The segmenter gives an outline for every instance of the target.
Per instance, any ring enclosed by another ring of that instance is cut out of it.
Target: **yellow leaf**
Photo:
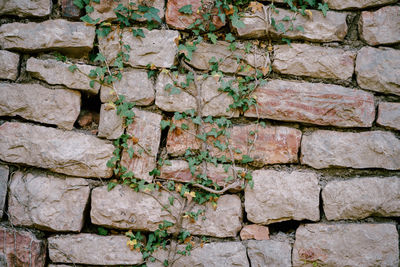
[[[108,110],[106,111],[111,110],[112,110],[116,109],[116,105],[114,103],[110,102],[105,105],[105,110]]]
[[[192,191],[191,193],[190,191],[190,194],[192,197],[196,197],[196,193]]]
[[[167,69],[162,69],[161,72],[162,73],[168,74],[169,72],[169,70]]]
[[[155,64],[152,63],[150,66],[150,70],[155,70],[156,68]]]
[[[250,2],[250,3],[248,7],[250,7],[252,12],[254,13],[258,11],[262,11],[263,9],[263,4],[260,3],[255,1],[254,1]]]
[[[305,12],[310,19],[311,19],[312,21],[313,17],[312,11],[307,9],[306,11],[305,9]]]

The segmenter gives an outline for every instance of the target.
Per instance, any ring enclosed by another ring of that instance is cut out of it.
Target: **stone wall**
[[[281,36],[263,20],[261,11],[245,14],[245,27],[234,32],[241,42],[266,42],[272,37],[272,50],[261,56],[235,51],[252,67],[272,67],[271,79],[253,93],[260,105],[240,115],[225,112],[232,100],[218,91],[219,84],[212,78],[201,80],[202,98],[206,100],[203,116],[234,116],[234,126],[230,129],[233,146],[240,149],[255,124],[255,117],[260,117],[267,127],[258,129],[258,137],[251,155],[255,160],[253,173],[254,187],[239,188],[220,197],[216,209],[209,203],[204,205],[205,219],[195,222],[185,221],[183,226],[197,236],[208,236],[211,242],[193,250],[191,256],[182,257],[174,266],[382,266],[399,266],[400,180],[400,6],[397,0],[326,0],[330,8],[325,18],[320,11],[314,10],[309,18],[299,16],[295,23],[304,27],[304,31],[290,32],[282,36],[294,40],[290,46],[281,42]],[[0,215],[0,266],[134,265],[143,263],[141,253],[128,249],[124,233],[127,229],[154,231],[162,221],[170,216],[153,198],[120,185],[108,192],[107,181],[114,173],[105,165],[115,149],[111,142],[124,132],[121,119],[105,104],[114,98],[107,87],[90,86],[87,74],[96,67],[89,64],[88,56],[97,41],[109,60],[115,58],[119,44],[116,38],[97,40],[95,34],[96,27],[79,21],[80,11],[68,0],[10,0],[0,3]],[[188,167],[181,157],[187,147],[199,146],[191,134],[161,131],[161,119],[171,119],[173,112],[196,108],[196,99],[187,92],[172,96],[163,89],[171,78],[163,72],[148,80],[145,68],[150,61],[158,70],[171,68],[176,62],[178,50],[176,41],[198,14],[183,16],[176,10],[185,4],[200,5],[200,1],[156,0],[152,2],[165,24],[160,30],[145,31],[146,39],[133,37],[128,28],[119,34],[131,46],[130,59],[122,80],[114,84],[129,101],[137,102],[135,122],[125,131],[138,137],[140,145],[151,152],[133,160],[125,155],[123,160],[136,177],[151,182],[153,178],[149,173],[156,165],[157,157],[165,153],[172,164],[161,169],[161,177],[168,178],[178,173],[188,173]],[[190,65],[200,73],[208,68],[208,62],[213,56],[226,58],[219,68],[229,75],[238,70],[235,55],[225,55],[227,43],[221,41],[216,44],[203,43],[193,55]],[[101,4],[94,4],[93,18],[105,21],[114,18],[115,2],[101,0]],[[54,52],[66,54],[80,71],[69,72],[68,64],[55,59]],[[288,13],[281,1],[275,1],[281,17]],[[214,17],[217,26],[226,31],[232,29]],[[210,170],[217,182],[221,177],[221,169]],[[98,227],[109,229],[109,236],[98,235]],[[160,202],[168,202],[168,197],[160,193]]]

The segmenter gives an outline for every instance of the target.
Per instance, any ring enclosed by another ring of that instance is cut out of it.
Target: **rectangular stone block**
[[[263,170],[258,170],[253,172],[254,187],[247,186],[245,190],[245,208],[248,220],[254,223],[267,224],[290,220],[305,220],[317,221],[320,219],[319,208],[319,196],[320,188],[318,184],[318,176],[313,172],[306,172],[294,171],[290,173],[285,171]]]
[[[106,38],[99,38],[99,49],[106,57],[111,64],[116,59],[119,52],[123,51],[130,55],[127,64],[133,67],[145,67],[149,64],[154,64],[154,66],[161,68],[169,68],[175,64],[175,57],[178,51],[177,43],[179,36],[179,32],[171,30],[152,30],[150,31],[144,28],[142,29],[145,36],[145,38],[138,36],[137,37],[133,36],[131,28],[125,28],[124,30],[114,31],[109,34]],[[123,45],[129,45],[130,49],[126,52],[126,47],[121,46],[121,40]]]
[[[0,240],[3,240],[0,243],[0,263],[3,266],[27,266],[44,267],[46,262],[46,243],[38,238],[30,231],[18,230],[14,228],[10,228],[5,226],[0,226]]]
[[[0,50],[0,79],[6,79],[13,80],[13,81],[17,79],[18,75],[19,60],[20,58],[19,54],[14,53],[4,50]]]
[[[130,9],[136,10],[135,13],[139,15],[143,15],[141,12],[137,11],[139,6],[145,6],[158,9],[157,13],[161,20],[164,18],[164,14],[165,2],[162,0],[153,0],[149,1],[137,0],[121,0],[117,1],[111,0],[103,0],[98,3],[91,1],[90,4],[95,10],[91,13],[90,12],[90,17],[95,20],[99,19],[99,22],[105,21],[109,21],[117,19],[116,13],[114,10],[121,4],[126,8],[130,7]],[[137,21],[147,21],[147,19],[143,17],[139,17]],[[128,5],[131,4],[131,6]]]
[[[173,156],[181,156],[185,154],[186,149],[190,148],[192,150],[199,150],[201,146],[201,141],[196,137],[197,131],[197,127],[190,119],[186,119],[176,120],[172,117],[171,124],[176,125],[176,129],[168,132],[166,148],[168,153]],[[189,128],[185,131],[182,131],[182,124],[186,124]]]
[[[293,266],[305,266],[305,261],[311,265],[315,262],[321,265],[332,266],[398,266],[399,262],[398,235],[395,224],[338,224],[332,225],[319,223],[317,224],[308,224],[302,225],[297,229],[292,258],[293,262]]]
[[[188,86],[181,86],[182,83],[186,84],[187,83],[185,75],[179,75],[178,77],[174,77],[171,73],[162,72],[158,77],[156,84],[156,99],[155,103],[161,110],[173,112],[175,111],[180,112],[184,112],[190,109],[198,109],[196,100],[197,90],[194,82],[190,82]],[[236,111],[229,110],[229,105],[233,104],[233,98],[227,94],[218,90],[221,86],[221,82],[218,77],[213,77],[203,78],[199,75],[197,83],[200,88],[202,113],[203,116],[238,116],[238,112]],[[167,85],[178,87],[179,93],[171,93],[171,89],[167,88]],[[230,78],[222,80],[228,82]]]
[[[31,57],[28,60],[26,64],[26,69],[32,77],[42,80],[48,83],[54,85],[63,85],[69,88],[74,89],[80,90],[94,94],[98,94],[100,88],[100,84],[96,82],[93,88],[90,87],[90,83],[92,79],[88,76],[91,70],[93,70],[97,67],[84,64],[74,64],[77,68],[72,73],[68,68],[73,65],[73,64],[67,63],[62,62],[55,59],[39,59]]]
[[[272,66],[273,70],[280,73],[317,78],[324,78],[346,80],[351,79],[354,71],[354,65],[356,54],[354,51],[348,51],[338,48],[333,48],[303,44],[291,44],[290,46],[286,45],[278,45],[274,47],[274,60]]]
[[[208,29],[209,27],[209,23],[213,23],[216,29],[223,27],[227,22],[222,22],[218,14],[218,9],[210,5],[211,4],[215,5],[213,1],[205,0],[207,1],[191,0],[170,0],[167,2],[166,13],[166,23],[171,27],[176,29],[183,30],[187,29],[190,25],[194,23],[199,19],[203,19],[203,15],[210,12],[211,16],[206,22],[205,28]],[[184,14],[178,10],[187,5],[191,5],[192,14]]]
[[[0,116],[20,116],[26,119],[59,126],[60,127],[66,129],[71,130],[80,112],[81,94],[77,91],[58,89],[49,89],[38,84],[18,84],[0,83]]]
[[[53,263],[65,263],[80,264],[101,265],[105,265],[109,266],[114,265],[134,265],[143,263],[142,254],[136,251],[131,251],[126,244],[129,239],[128,237],[119,235],[108,236],[104,236],[82,233],[83,234],[69,235],[61,235],[53,236],[48,239],[49,255],[50,258]]]
[[[263,10],[252,13],[245,13],[241,20],[245,23],[245,28],[235,29],[239,37],[248,38],[254,38],[267,37],[271,35],[275,37],[283,37],[293,39],[300,39],[315,42],[324,42],[343,41],[348,29],[346,22],[347,13],[329,11],[327,13],[325,18],[321,12],[316,10],[311,10],[314,18],[310,19],[306,16],[297,15],[293,25],[294,31],[288,31],[285,33],[277,33],[273,26],[268,23],[268,18],[265,18],[265,13],[269,14],[278,23],[282,22],[287,29],[289,25],[288,22],[283,20],[284,17],[288,16],[291,17],[294,13],[286,9],[276,8],[278,14],[270,9],[265,12]],[[304,31],[295,30],[297,26],[302,26]]]
[[[311,166],[317,169],[332,167],[346,167],[358,169],[367,168],[382,168],[392,170],[400,170],[400,141],[392,132],[377,131],[373,131],[357,133],[347,132],[339,132],[324,130],[319,130],[307,135],[303,135],[301,149],[301,163]]]
[[[193,176],[190,170],[188,161],[182,160],[170,160],[171,165],[164,164],[160,169],[161,173],[159,177],[164,179],[187,183],[195,180],[198,178],[195,176],[206,172],[202,170],[202,165],[198,166],[196,169],[195,175]],[[234,172],[233,167],[229,167],[226,173],[221,163],[218,167],[208,162],[206,168],[207,178],[211,180],[220,186],[224,187],[232,183],[235,176],[234,173],[242,172],[244,170],[240,167],[236,167],[236,172]],[[242,186],[238,185],[239,186],[232,188],[235,190],[240,191]]]
[[[55,176],[38,172],[16,172],[11,176],[10,193],[8,206],[9,218],[13,225],[24,226],[33,226],[39,229],[51,231],[68,231],[77,232],[81,231],[84,221],[84,211],[89,199],[90,190],[88,182],[84,179],[61,176]]]
[[[239,125],[227,129],[229,137],[228,139],[222,136],[217,139],[222,143],[228,142],[232,151],[234,160],[240,161],[244,155],[250,156],[253,160],[252,164],[260,165],[282,163],[292,163],[298,160],[297,154],[300,146],[301,135],[301,131],[293,128],[283,127],[268,127],[264,128],[258,125],[252,124],[248,125]],[[196,129],[190,128],[189,130],[178,133],[177,131],[170,131],[167,140],[167,151],[177,155],[183,155],[187,148],[196,149],[200,149],[202,141],[196,137]],[[223,151],[213,146],[214,137],[208,137],[207,141],[209,145],[211,155],[218,157],[224,156],[231,161],[231,155],[229,149]],[[207,126],[206,132],[211,131],[213,126]],[[214,127],[219,131],[218,125]],[[255,133],[258,136],[255,138]],[[193,135],[195,138],[193,141]]]
[[[33,0],[35,1],[29,0],[6,0],[2,2],[0,8],[0,15],[15,15],[21,17],[42,17],[47,16],[51,13],[52,5],[52,0]]]
[[[145,231],[154,231],[159,228],[157,226],[165,220],[175,223],[175,219],[166,210],[161,207],[160,202],[165,206],[170,206],[168,198],[171,194],[165,191],[157,192],[153,192],[155,198],[141,192],[137,192],[126,186],[117,185],[113,190],[108,191],[106,186],[96,188],[92,191],[91,212],[91,220],[93,224],[122,229],[131,229]],[[217,202],[217,207],[214,211],[211,202],[201,206],[197,204],[190,210],[196,213],[200,209],[204,210],[204,214],[200,216],[198,220],[193,222],[186,218],[183,221],[182,227],[194,235],[204,235],[218,237],[235,237],[241,228],[242,211],[241,202],[238,196],[234,195],[222,195]],[[176,200],[170,210],[176,216],[178,215],[182,205]],[[176,231],[175,227],[171,227],[171,232]],[[173,196],[177,193],[172,193]]]
[[[363,219],[370,216],[397,217],[400,216],[400,179],[397,177],[381,178],[370,177],[364,178],[365,177],[342,181],[333,181],[328,183],[322,191],[322,197],[324,205],[324,211],[328,220],[355,219]]]
[[[257,88],[252,95],[257,99],[258,107],[251,107],[244,116],[265,118],[277,120],[302,122],[320,125],[330,125],[342,127],[371,127],[375,117],[375,111],[374,96],[370,93],[360,90],[356,90],[336,85],[292,81],[276,80],[271,80],[266,84]]]
[[[118,115],[117,114],[116,109],[113,109],[109,110],[106,108],[106,104],[102,104],[101,107],[100,113],[100,117],[98,129],[98,137],[103,137],[109,139],[116,139],[120,137],[124,132],[123,123],[123,119]]]
[[[354,0],[350,1],[346,0],[325,0],[325,1],[328,5],[330,9],[338,10],[349,9],[361,9],[365,8],[378,6],[395,3],[398,0]]]
[[[389,48],[382,48],[364,47],[359,50],[357,55],[355,71],[357,76],[357,82],[360,87],[366,89],[387,94],[393,94],[400,95],[400,51]]]
[[[161,138],[161,130],[160,123],[162,119],[161,115],[154,113],[137,109],[133,109],[134,113],[135,113],[134,122],[128,126],[126,133],[133,137],[136,140],[130,139],[128,141],[128,147],[132,147],[134,152],[133,156],[131,157],[126,149],[123,152],[121,160],[121,165],[125,167],[134,174],[135,177],[141,179],[151,182],[153,178],[153,176],[149,174],[156,166],[156,162],[158,150]]]
[[[0,165],[0,220],[3,216],[3,214],[5,210],[5,206],[7,193],[8,187],[9,169],[7,165]]]
[[[36,52],[53,50],[57,50],[78,56],[85,54],[92,49],[95,35],[95,27],[86,25],[82,22],[71,22],[61,19],[55,19],[37,23],[36,22],[22,23],[17,22],[0,25],[0,45],[3,49],[7,49],[28,52]]]
[[[400,6],[387,6],[379,9],[375,11],[363,11],[360,17],[358,26],[359,30],[360,38],[367,43],[372,46],[380,45],[385,44],[395,44],[400,42]]]
[[[292,248],[289,242],[283,242],[272,240],[268,240],[258,241],[252,240],[247,243],[247,253],[252,267],[253,266],[259,267],[266,266],[291,266],[291,252]]]
[[[400,130],[400,103],[388,102],[381,102],[380,104],[379,102],[379,107],[377,123],[380,125],[390,127],[394,129]]]
[[[228,267],[232,266],[239,267],[249,267],[246,251],[246,247],[242,243],[229,241],[231,242],[218,242],[208,243],[201,246],[196,245],[189,255],[185,256],[181,256],[177,255],[178,258],[174,264],[170,264],[171,267],[190,266],[215,266]],[[161,261],[150,262],[146,263],[148,267],[163,267],[162,262],[166,259],[168,259],[168,250],[164,250],[160,249],[155,252],[154,256],[161,260]],[[185,251],[185,246],[183,245],[178,245],[178,250]]]
[[[100,96],[102,103],[111,102],[117,101],[117,95],[122,95],[125,97],[124,101],[129,102],[133,102],[139,106],[144,106],[149,105],[154,102],[155,96],[155,91],[153,83],[150,79],[148,79],[147,73],[145,70],[133,69],[125,69],[122,73],[122,79],[114,82],[114,89],[106,86],[102,86]]]
[[[255,75],[255,68],[259,69],[261,68],[268,69],[270,63],[269,54],[264,50],[256,48],[253,48],[250,53],[245,53],[244,44],[241,43],[237,43],[237,48],[234,52],[229,49],[229,42],[219,41],[215,44],[203,42],[197,45],[190,61],[186,62],[197,69],[204,70],[211,70],[210,60],[214,58],[219,61],[218,66],[219,70],[226,73],[235,73],[246,75]]]
[[[113,156],[114,147],[111,143],[86,134],[33,125],[24,123],[12,122],[6,122],[0,126],[0,155],[0,159],[7,162],[20,163],[49,169],[52,171],[74,176],[85,177],[102,177],[106,178],[111,177],[113,171],[106,166],[107,161]]]

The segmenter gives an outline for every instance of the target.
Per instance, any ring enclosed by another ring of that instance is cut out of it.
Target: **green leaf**
[[[194,118],[192,118],[192,120],[194,124],[201,125],[202,123],[202,119],[198,116]]]
[[[174,204],[174,198],[175,200],[174,196],[169,196],[168,199],[171,206]]]
[[[74,73],[75,70],[79,68],[74,64],[72,66],[71,64],[68,68],[69,71],[73,73]]]
[[[329,4],[325,3],[324,4],[318,3],[318,9],[321,10],[325,18],[327,13],[327,12],[329,9],[328,5]]]
[[[192,9],[192,5],[186,5],[182,7],[178,10],[178,11],[185,14],[191,15],[193,13]]]
[[[91,80],[89,83],[90,87],[93,88],[94,88],[95,82],[95,80]]]
[[[73,4],[79,8],[79,9],[83,9],[85,4],[84,3],[82,0],[74,0],[73,3]]]
[[[207,35],[209,39],[210,39],[213,44],[216,44],[217,42],[217,38],[218,38],[215,34],[211,33],[208,33]]]
[[[300,25],[299,25],[295,28],[299,31],[304,32],[304,27]]]
[[[142,29],[132,29],[133,36],[135,37],[139,36],[143,38],[145,38],[145,35]]]
[[[85,8],[87,14],[92,13],[94,10],[95,9],[91,6],[87,5]]]
[[[238,29],[243,28],[245,28],[246,27],[243,21],[241,21],[239,15],[236,13],[235,13],[230,17],[232,22],[232,26]]]
[[[134,151],[133,147],[129,147],[129,149],[127,151],[129,155],[130,158],[132,159],[134,155]]]
[[[246,155],[243,155],[242,158],[241,162],[244,164],[246,164],[252,162],[253,162],[253,160],[250,156]]]
[[[110,182],[109,181],[107,188],[108,191],[112,190],[117,184],[118,183]]]
[[[183,130],[188,130],[189,128],[187,124],[183,123],[182,122],[181,127]]]
[[[91,25],[97,24],[100,20],[99,18],[95,20],[94,20],[88,15],[86,15],[80,18],[83,22],[85,22],[89,24],[93,24]]]
[[[153,169],[153,170],[149,172],[149,175],[152,176],[159,176],[161,174],[160,170],[159,170],[156,168]]]
[[[229,34],[226,34],[225,39],[226,41],[231,42],[235,41],[235,38],[231,33],[227,33]]]
[[[98,234],[103,236],[107,236],[108,232],[108,230],[107,230],[102,227],[98,227],[97,230],[98,230]]]
[[[97,54],[94,60],[95,61],[105,62],[106,60],[105,56],[100,53],[97,53]]]
[[[161,128],[163,131],[166,127],[170,126],[171,122],[170,121],[162,120],[160,123]]]

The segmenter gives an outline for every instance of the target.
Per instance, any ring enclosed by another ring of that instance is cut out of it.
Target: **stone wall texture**
[[[240,10],[243,27],[234,27],[233,9],[219,7],[220,1],[205,0],[0,0],[0,267],[139,266],[163,267],[169,250],[159,249],[153,253],[154,261],[139,250],[131,247],[132,242],[125,234],[129,231],[146,235],[156,231],[167,221],[175,223],[167,232],[176,237],[187,229],[193,236],[179,243],[165,243],[166,248],[184,250],[186,246],[194,246],[190,255],[182,256],[169,265],[174,267],[289,266],[399,266],[400,190],[400,2],[396,0],[321,0],[318,5],[330,7],[326,13],[316,8],[298,12],[291,23],[288,18],[293,16],[287,1],[251,1],[249,6]],[[201,192],[190,184],[186,204],[179,201],[180,186],[206,177],[215,184],[229,189],[201,204],[192,200]],[[243,83],[247,76],[257,74],[256,88],[248,93],[258,103],[247,110],[233,110],[235,92],[228,90]],[[204,158],[236,163],[231,165],[193,164],[184,158],[205,149],[210,152]],[[201,140],[200,131],[218,129],[216,119],[229,118],[233,124],[225,129],[226,138],[215,132]],[[119,157],[127,172],[124,183],[107,162],[113,157]],[[193,30],[202,18],[208,22],[199,32],[203,39],[194,51],[184,47],[193,45]],[[120,28],[116,23],[124,23],[124,5],[136,11],[129,16],[142,16],[132,25]],[[107,71],[122,74],[111,85],[95,79],[108,79]],[[114,102],[121,98],[135,105],[126,110],[116,107]],[[251,173],[253,181],[242,184],[231,180],[234,175],[245,177]],[[273,26],[273,21],[295,30],[282,32]],[[135,113],[132,125],[120,114]],[[149,15],[161,18],[148,29]],[[156,190],[137,190],[152,182]],[[183,68],[195,73],[189,82]],[[191,208],[182,216],[178,213],[185,206]],[[165,191],[166,184],[174,184],[172,192]],[[198,124],[200,115],[208,122],[203,125]],[[87,4],[86,9],[79,9],[76,4]],[[104,59],[95,55],[99,52],[104,54]],[[125,138],[128,146],[120,145]]]

